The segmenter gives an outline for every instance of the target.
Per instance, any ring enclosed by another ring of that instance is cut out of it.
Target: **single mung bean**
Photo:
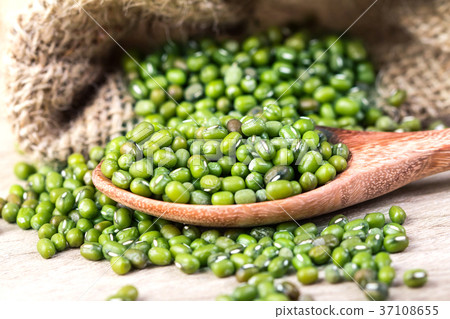
[[[246,284],[242,284],[236,288],[235,289],[231,295],[232,299],[238,301],[250,301],[256,298],[257,296],[257,288],[253,285]]]
[[[396,234],[406,234],[406,231],[404,227],[399,224],[393,222],[386,224],[383,228],[383,232],[384,236]]]
[[[104,258],[102,251],[102,247],[100,244],[93,242],[88,242],[81,245],[80,250],[80,255],[89,260],[96,261],[100,260]]]
[[[328,282],[333,284],[336,283],[340,282],[342,280],[342,276],[339,268],[335,265],[329,265],[325,267],[325,280]]]
[[[389,266],[384,266],[380,268],[379,267],[378,276],[378,281],[382,282],[389,286],[390,286],[393,281],[395,278],[396,273],[393,267]]]
[[[297,278],[299,282],[305,285],[309,285],[315,283],[318,279],[318,271],[316,267],[312,266],[307,266],[300,268],[297,272]]]
[[[75,248],[79,247],[83,244],[84,240],[84,235],[82,231],[79,229],[77,228],[73,228],[69,230],[66,235],[66,240],[68,243],[70,247]]]
[[[37,244],[37,249],[39,253],[43,258],[47,259],[53,257],[56,253],[56,249],[53,243],[50,239],[46,238],[42,238],[41,240],[40,238]]]
[[[359,286],[364,288],[367,283],[374,281],[377,279],[377,272],[371,269],[360,269],[355,272],[355,273],[353,277],[354,280]]]
[[[373,281],[366,284],[363,288],[363,290],[368,300],[381,301],[383,301],[387,299],[389,294],[388,293],[388,287],[385,283]]]
[[[426,271],[422,269],[411,269],[404,272],[403,279],[404,283],[409,287],[413,288],[422,287],[427,281],[427,279],[428,275]]]
[[[56,227],[53,225],[49,223],[46,223],[41,226],[38,231],[38,236],[40,239],[45,238],[46,238],[50,239],[57,231]]]
[[[320,246],[315,246],[310,250],[308,254],[312,261],[317,265],[321,265],[327,263],[330,258],[331,254],[331,250],[328,246],[322,245],[318,245]]]
[[[260,272],[259,268],[255,265],[250,263],[247,263],[240,267],[236,272],[236,278],[238,282],[246,282],[254,275]]]
[[[123,298],[124,298],[127,300],[135,301],[138,297],[138,291],[134,286],[130,285],[125,285],[127,286],[124,286],[117,291],[116,296]]]
[[[169,249],[161,247],[153,247],[149,250],[148,255],[149,259],[151,263],[160,266],[168,265],[172,263],[172,256]]]
[[[200,267],[200,263],[198,259],[195,257],[189,254],[182,253],[177,255],[175,259],[175,264],[177,268],[181,269],[184,273],[189,274],[195,273]]]
[[[210,265],[210,268],[215,275],[220,278],[226,277],[230,276],[235,273],[235,269],[234,265],[232,261],[228,259],[222,259],[222,260],[215,262]]]
[[[60,233],[55,233],[51,238],[51,240],[55,247],[57,251],[64,251],[67,247],[68,245],[66,239],[64,235]]]
[[[400,224],[400,225],[404,223],[407,217],[405,212],[401,207],[397,206],[392,206],[389,210],[389,216],[392,222],[395,223]]]
[[[369,224],[369,228],[383,228],[383,227],[385,224],[385,218],[383,214],[378,212],[374,213],[371,213],[367,214],[364,218],[367,222]]]
[[[120,256],[115,256],[111,258],[110,262],[111,268],[116,274],[120,275],[124,275],[128,273],[131,270],[132,266],[130,261],[124,257]]]

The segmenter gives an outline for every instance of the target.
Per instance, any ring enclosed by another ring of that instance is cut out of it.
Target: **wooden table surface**
[[[218,279],[210,272],[202,272],[187,276],[173,266],[163,267],[151,267],[121,276],[114,274],[106,261],[94,262],[88,261],[81,257],[78,250],[74,249],[59,253],[50,260],[45,260],[36,252],[37,234],[34,230],[25,231],[0,219],[0,300],[102,300],[125,284],[134,284],[140,291],[140,300],[213,300],[218,294],[230,293],[237,284],[235,278]],[[351,218],[363,217],[366,213],[378,211],[386,213],[391,205],[401,205],[409,215],[405,225],[411,243],[405,252],[392,255],[393,265],[398,274],[390,291],[390,300],[450,300],[450,171],[408,185],[392,193],[339,212]],[[3,112],[0,114],[0,196],[5,195],[10,185],[16,182],[12,172],[13,164],[21,158],[14,150],[14,141]],[[303,294],[311,294],[315,300],[364,300],[362,293],[354,283],[347,282],[333,286],[324,282],[322,272],[320,283],[302,288],[293,274],[284,278],[298,284]],[[404,271],[413,267],[425,268],[429,274],[429,280],[425,287],[418,289],[411,289],[404,286],[401,279]],[[0,13],[10,21],[14,19],[14,12],[23,5],[23,0],[8,0],[0,2]],[[334,214],[312,220],[323,226]],[[3,40],[5,20],[0,19],[0,50]]]

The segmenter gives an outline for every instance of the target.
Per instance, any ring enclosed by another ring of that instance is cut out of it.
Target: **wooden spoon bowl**
[[[303,219],[335,211],[385,194],[416,180],[450,169],[450,130],[412,132],[404,133],[362,132],[328,128],[320,128],[332,143],[342,142],[347,145],[351,153],[347,169],[330,182],[311,191],[284,199],[250,204],[217,206],[207,205],[176,204],[143,197],[117,187],[101,173],[100,163],[93,172],[93,182],[98,189],[112,199],[133,209],[155,216],[182,223],[204,226],[223,227],[243,227],[277,223],[286,221]]]

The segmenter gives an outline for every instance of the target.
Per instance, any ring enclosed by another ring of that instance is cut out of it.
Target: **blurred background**
[[[7,122],[4,101],[3,82],[4,78],[3,73],[7,66],[4,57],[4,52],[7,33],[7,29],[12,25],[16,18],[19,11],[25,8],[28,0],[1,0],[0,3],[0,100],[2,111],[0,114],[0,134],[2,143],[0,143],[0,154],[4,155],[7,154],[7,156],[0,156],[0,163],[5,169],[0,172],[0,194],[7,190],[14,178],[12,171],[14,163],[20,158],[17,152],[14,151],[14,139],[10,127]]]
[[[4,47],[7,33],[6,31],[8,27],[12,24],[19,10],[26,7],[27,0],[1,0],[0,3],[0,51],[1,57],[3,57]],[[3,71],[5,68],[4,62],[5,61],[1,60],[2,65],[0,68],[0,84],[2,83],[3,79]],[[0,116],[3,124],[4,118],[3,111]],[[3,92],[0,92],[0,98],[2,99],[4,95]],[[0,89],[1,91],[3,86],[4,85],[0,85]],[[2,102],[3,105],[3,99]]]

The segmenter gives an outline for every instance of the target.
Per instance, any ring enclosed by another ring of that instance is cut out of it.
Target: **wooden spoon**
[[[450,129],[435,131],[428,131],[401,133],[365,132],[326,128],[321,129],[332,143],[342,142],[347,145],[351,153],[347,169],[334,180],[314,190],[284,199],[251,204],[218,206],[204,205],[177,204],[146,198],[116,187],[101,172],[100,163],[93,172],[93,182],[98,189],[112,199],[131,208],[148,214],[177,222],[204,226],[225,227],[240,227],[270,224],[307,218],[335,211],[388,193],[418,179],[450,169]]]

